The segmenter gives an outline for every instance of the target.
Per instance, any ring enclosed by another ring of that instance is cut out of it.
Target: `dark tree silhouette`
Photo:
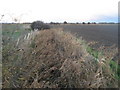
[[[65,21],[62,23],[67,24],[67,22]]]
[[[96,22],[93,22],[93,24],[96,24]]]
[[[31,25],[31,29],[34,30],[39,30],[50,29],[50,26],[41,21],[34,21]]]
[[[89,21],[88,24],[91,24]]]
[[[77,21],[76,24],[79,24]]]
[[[87,24],[84,22],[82,22],[82,24]]]

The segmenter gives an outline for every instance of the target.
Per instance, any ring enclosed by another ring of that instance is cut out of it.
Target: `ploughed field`
[[[83,39],[89,42],[93,41],[97,42],[97,46],[99,47],[103,45],[107,47],[111,46],[115,45],[113,46],[119,46],[117,45],[118,43],[118,25],[116,24],[88,24],[90,25],[86,24],[82,25],[84,24],[67,24],[65,25],[53,25],[53,28],[60,28],[58,27],[65,29],[63,30],[68,31],[72,33],[78,35],[76,36],[81,37],[81,35]]]

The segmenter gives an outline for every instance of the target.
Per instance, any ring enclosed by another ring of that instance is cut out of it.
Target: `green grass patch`
[[[20,37],[23,36],[29,32],[31,31],[29,30],[25,30],[25,28],[23,24],[3,24],[2,27],[2,33],[3,37],[6,37],[4,38],[8,37],[14,39],[12,40],[16,40]]]
[[[95,60],[99,60],[99,57],[103,55],[102,52],[95,50],[92,48],[88,46],[87,45],[87,49],[86,47],[87,52],[95,58]]]
[[[110,60],[109,64],[110,68],[112,71],[113,73],[114,71],[114,76],[115,78],[120,80],[120,65],[118,65],[118,63],[112,60]]]
[[[109,65],[111,71],[113,72],[114,78],[120,80],[120,65],[118,65],[118,63],[112,60],[110,60]],[[99,60],[99,57],[102,56],[103,56],[102,51],[101,52],[93,49],[94,48],[92,48],[88,46],[86,48],[87,52],[95,58],[95,60]],[[105,69],[104,65],[103,68],[104,69]]]
[[[100,56],[103,56],[103,52],[101,50],[101,52],[96,50],[89,46],[88,46],[86,41],[82,40],[82,38],[78,39],[77,37],[77,41],[83,44],[84,46],[84,47],[88,53],[94,57],[96,61],[98,61]]]

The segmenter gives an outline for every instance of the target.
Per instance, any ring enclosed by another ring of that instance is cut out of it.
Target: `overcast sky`
[[[50,21],[57,22],[61,22],[65,21],[70,22],[81,22],[85,21],[86,22],[91,21],[104,22],[102,21],[111,22],[118,22],[118,1],[120,0],[1,0],[0,5],[0,16],[4,14],[5,15],[2,19],[3,22],[13,22],[13,19],[16,18],[20,20],[20,22],[31,22],[37,20],[41,20],[45,22],[52,22]],[[1,20],[1,16],[0,18]]]

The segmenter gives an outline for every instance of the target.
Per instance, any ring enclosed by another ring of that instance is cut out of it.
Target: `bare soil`
[[[114,46],[112,45],[118,46],[118,25],[116,24],[89,24],[91,25],[85,24],[86,25],[78,24],[70,24],[66,25],[54,25],[53,28],[62,28],[66,31],[70,32],[74,34],[76,34],[77,37],[81,37],[87,41],[89,42],[94,41],[99,43],[99,46],[103,45],[107,47],[110,46]]]

